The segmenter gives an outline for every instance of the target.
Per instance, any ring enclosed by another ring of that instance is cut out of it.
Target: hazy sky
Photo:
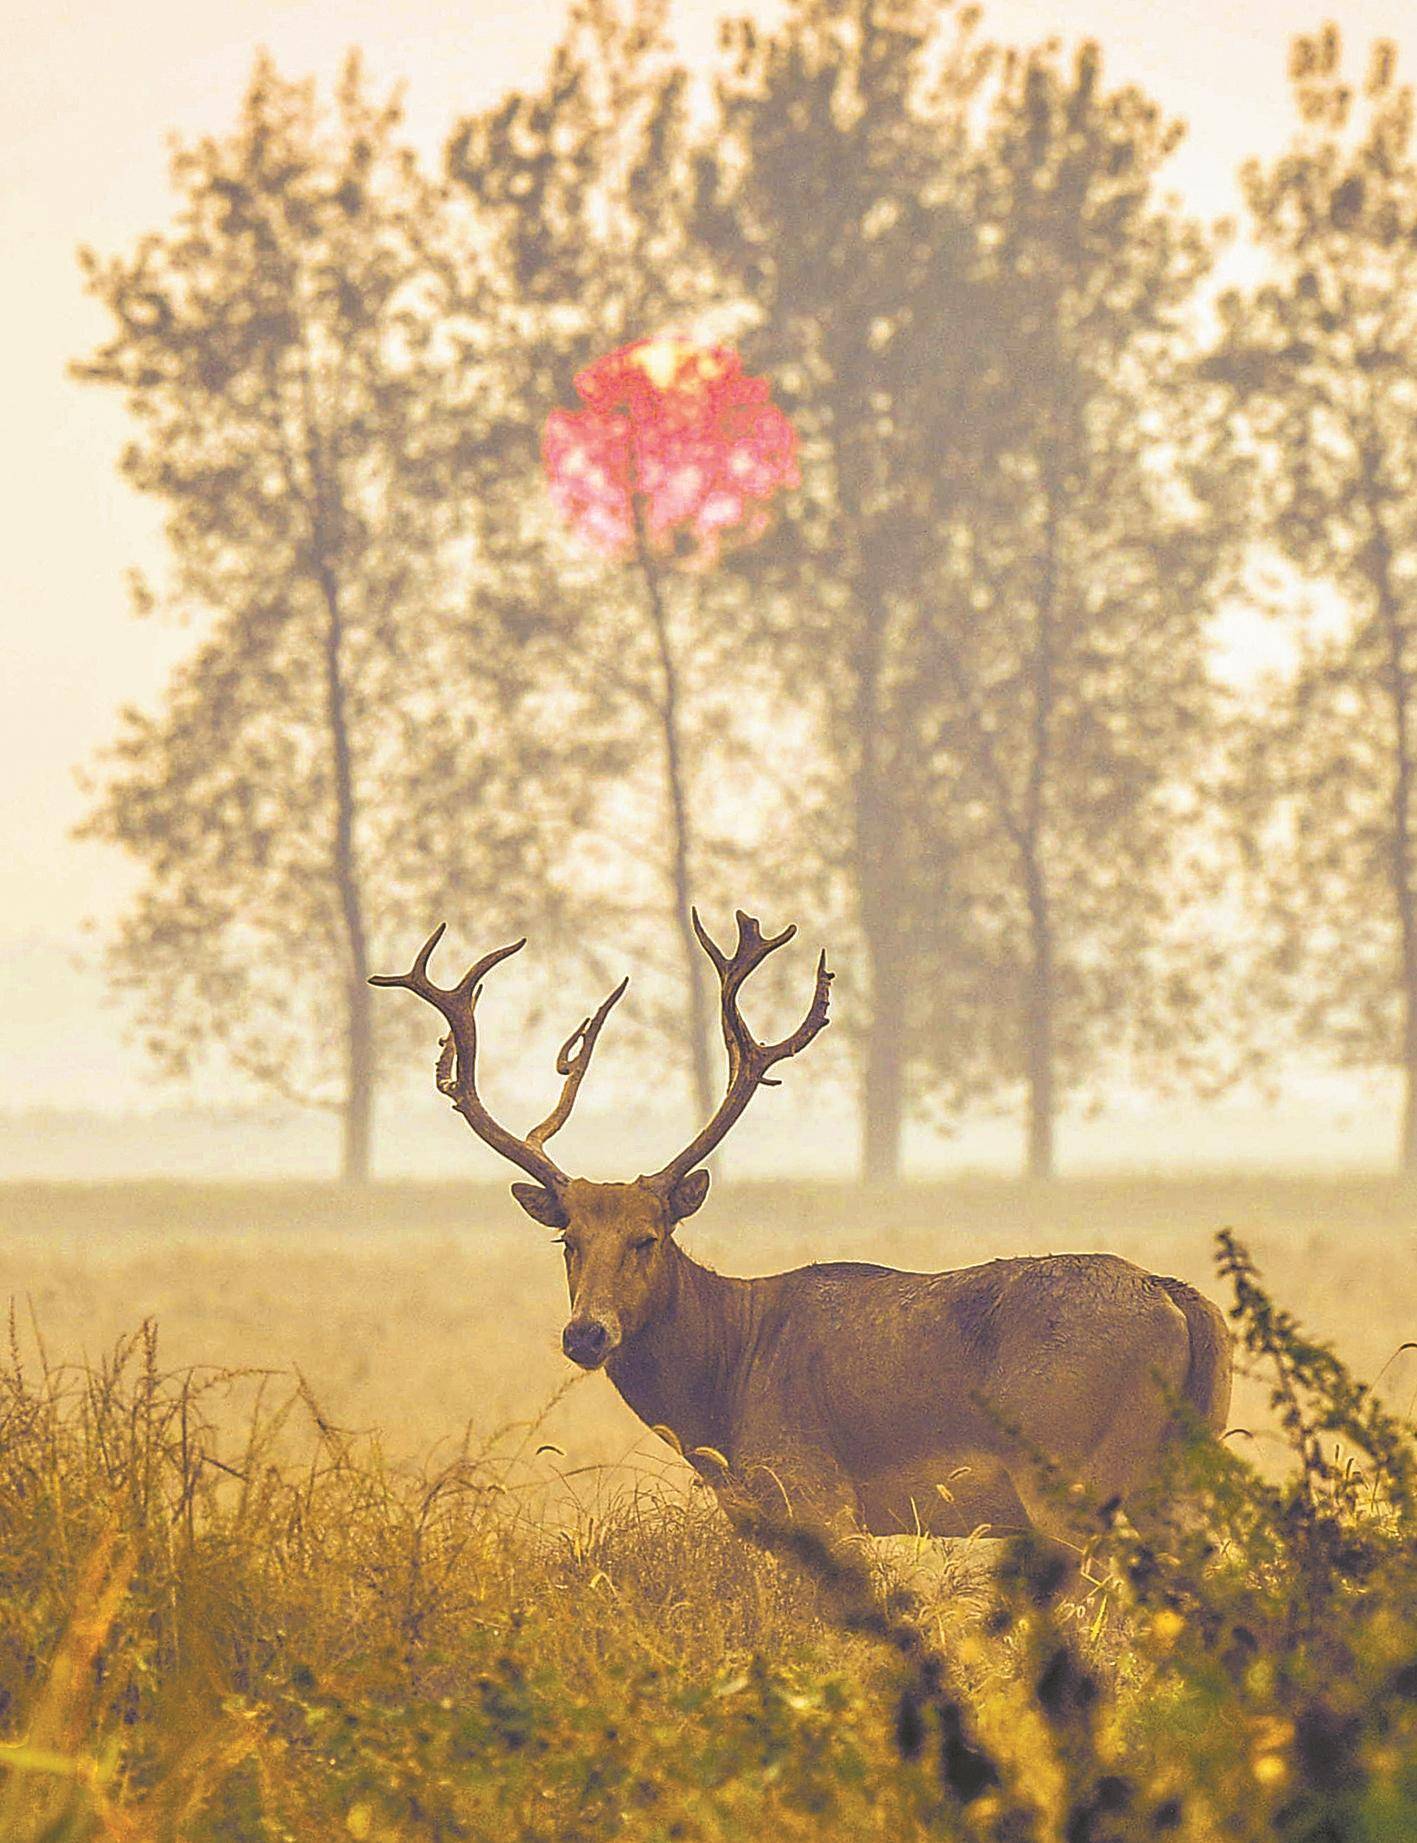
[[[409,136],[433,157],[452,119],[535,77],[564,15],[554,0],[506,6],[450,0],[230,0],[220,7],[181,0],[129,0],[120,7],[88,0],[23,0],[9,11],[0,92],[5,181],[0,207],[7,275],[2,366],[5,537],[0,549],[5,635],[0,724],[7,795],[0,816],[0,1108],[36,1100],[96,1105],[133,1100],[141,1065],[120,1048],[113,1023],[93,1016],[94,979],[69,970],[83,921],[110,917],[130,883],[112,853],[67,838],[84,805],[73,772],[110,736],[119,703],[151,700],[186,641],[181,631],[128,617],[122,575],[131,563],[161,564],[154,516],[115,477],[125,418],[105,393],[67,381],[65,363],[94,344],[105,327],[81,291],[73,252],[81,242],[114,252],[167,220],[166,137],[224,130],[232,122],[255,48],[268,47],[285,73],[330,79],[349,46],[361,46],[376,81],[406,81]],[[985,9],[985,29],[1004,39],[1097,36],[1111,76],[1139,80],[1192,130],[1174,166],[1174,182],[1196,208],[1213,214],[1235,210],[1234,172],[1243,156],[1281,146],[1290,121],[1284,59],[1291,34],[1316,26],[1325,14],[1278,0],[1194,0],[1183,8],[1142,0],[1091,0],[1068,6],[1036,0],[1001,0]],[[1348,0],[1341,12],[1351,68],[1358,71],[1374,36],[1397,38],[1407,74],[1417,73],[1417,11],[1410,0]],[[707,59],[721,8],[690,0],[676,11],[687,56]]]

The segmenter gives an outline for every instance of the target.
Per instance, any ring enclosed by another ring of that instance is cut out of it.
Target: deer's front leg
[[[827,1439],[810,1428],[788,1425],[787,1417],[760,1409],[737,1433],[730,1470],[719,1486],[720,1501],[738,1526],[751,1534],[751,1525],[794,1523],[815,1527],[835,1541],[861,1533],[861,1508],[855,1485],[833,1456]]]

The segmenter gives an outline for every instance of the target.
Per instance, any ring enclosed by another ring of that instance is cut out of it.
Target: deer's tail
[[[1164,1277],[1159,1282],[1186,1319],[1190,1340],[1190,1361],[1183,1392],[1199,1419],[1219,1436],[1225,1429],[1230,1403],[1233,1368],[1233,1340],[1222,1311],[1188,1283]]]

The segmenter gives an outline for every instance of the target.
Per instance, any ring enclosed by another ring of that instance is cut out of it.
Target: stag
[[[1232,1382],[1230,1336],[1220,1311],[1190,1286],[1101,1253],[1005,1259],[931,1275],[857,1262],[826,1262],[754,1280],[721,1276],[680,1249],[674,1231],[703,1205],[711,1181],[703,1165],[777,1066],[798,1054],[827,1026],[831,974],[820,956],[811,1003],[799,1027],[777,1043],[759,1043],[743,1020],[738,999],[748,977],[796,931],[765,938],[757,920],[738,912],[736,948],[724,953],[693,913],[694,930],[717,975],[729,1074],[722,1104],[694,1139],[660,1171],[623,1183],[570,1177],[545,1150],[570,1113],[608,1014],[626,991],[626,980],[566,1040],[556,1062],[565,1084],[554,1111],[522,1138],[495,1121],[476,1091],[477,1001],[486,973],[526,945],[522,940],[485,955],[450,989],[433,984],[427,969],[443,927],[422,946],[409,973],[370,982],[410,990],[437,1009],[449,1027],[438,1058],[438,1086],[481,1139],[532,1178],[511,1191],[534,1221],[560,1232],[572,1308],[561,1337],[565,1356],[585,1370],[604,1369],[634,1413],[677,1443],[739,1521],[753,1507],[874,1534],[1004,1534],[1031,1526],[1044,1538],[1073,1547],[1074,1524],[1054,1482],[1061,1474],[1094,1503],[1120,1502],[1154,1477],[1181,1417],[1223,1429]]]

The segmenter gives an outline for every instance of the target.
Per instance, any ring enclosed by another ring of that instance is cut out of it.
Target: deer
[[[1080,1553],[1074,1509],[1059,1499],[1058,1477],[1089,1504],[1118,1507],[1155,1479],[1183,1420],[1221,1434],[1231,1392],[1231,1336],[1221,1311],[1191,1286],[1103,1253],[1010,1257],[952,1271],[922,1274],[859,1261],[828,1261],[754,1279],[724,1276],[688,1256],[675,1233],[704,1203],[711,1181],[704,1164],[778,1066],[797,1056],[826,1028],[832,974],[820,954],[811,1003],[799,1027],[776,1043],[759,1042],[742,1017],[739,994],[752,973],[797,932],[765,936],[757,919],[738,911],[736,946],[722,950],[693,910],[693,929],[717,976],[728,1082],[717,1112],[664,1168],[625,1182],[570,1177],[545,1149],[569,1117],[607,1017],[629,986],[626,978],[562,1045],[555,1066],[565,1082],[553,1112],[522,1137],[497,1122],[478,1095],[476,1010],[485,975],[526,945],[523,939],[485,954],[449,989],[432,982],[428,963],[445,930],[439,925],[404,975],[373,977],[372,985],[407,989],[435,1008],[448,1025],[437,1063],[437,1086],[483,1142],[531,1178],[510,1188],[533,1221],[555,1231],[563,1250],[571,1309],[560,1338],[565,1357],[585,1371],[603,1370],[633,1413],[685,1455],[740,1527],[754,1515],[796,1518],[839,1535],[1003,1536],[1030,1529],[1051,1551]]]

